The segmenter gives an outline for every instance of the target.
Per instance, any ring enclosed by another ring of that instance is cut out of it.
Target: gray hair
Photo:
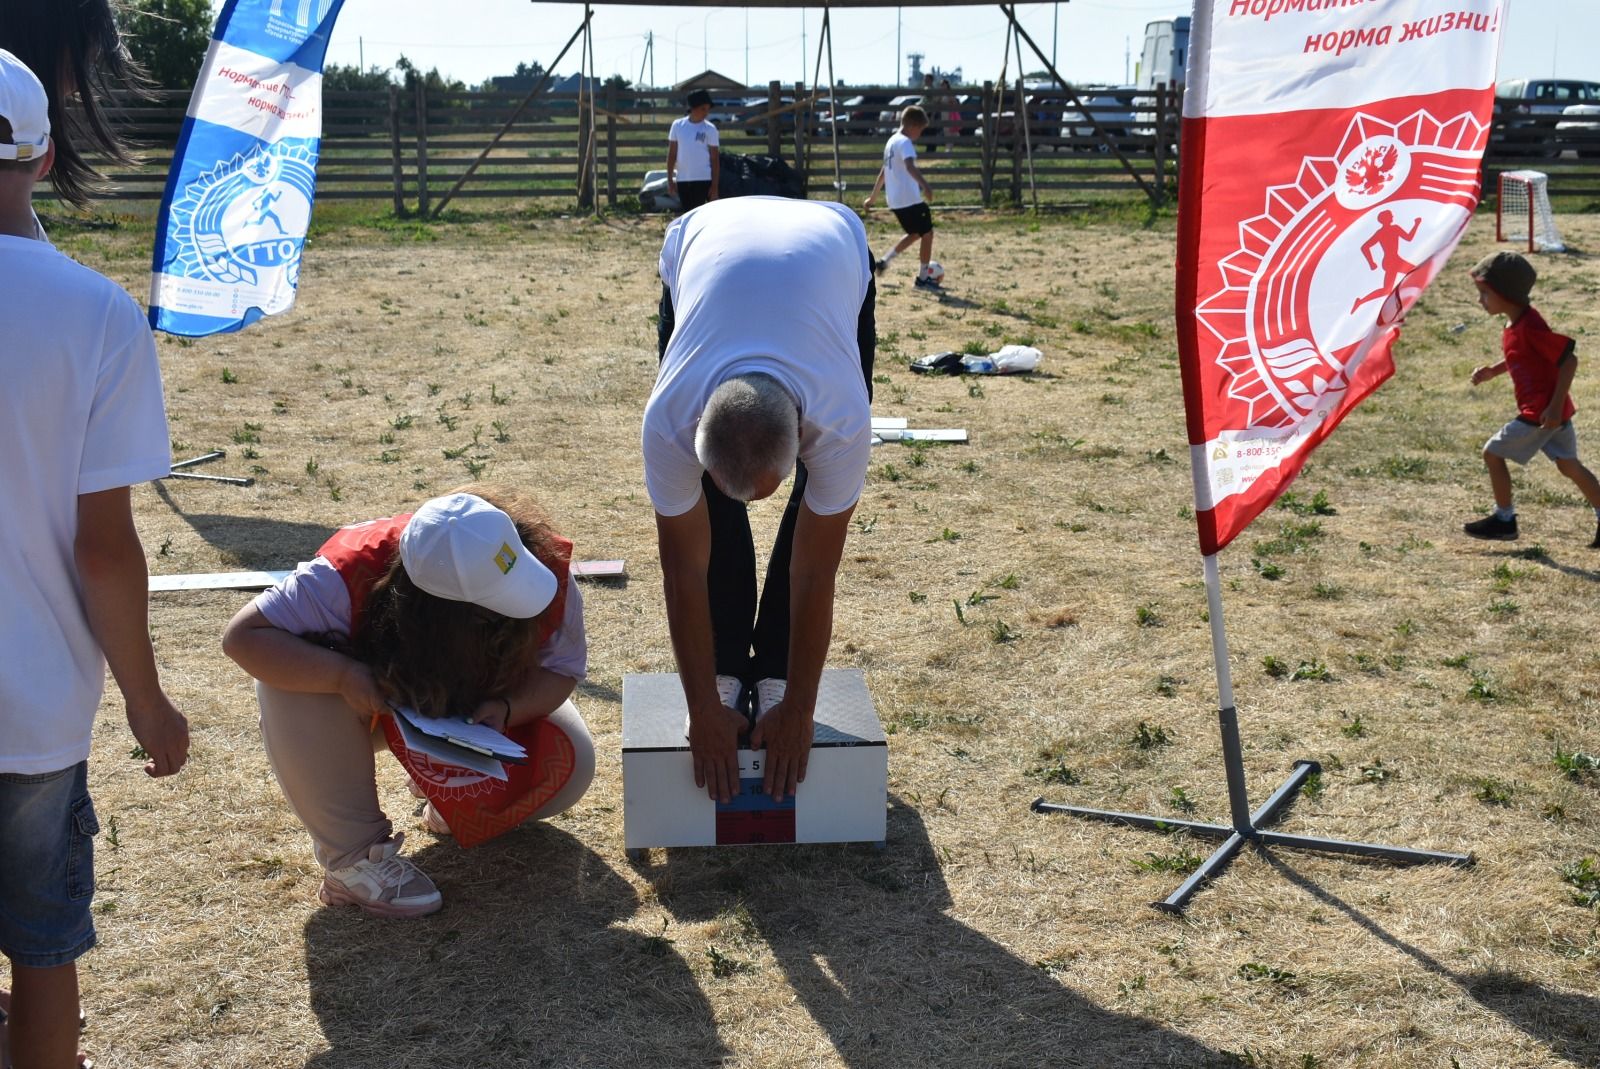
[[[713,474],[720,489],[730,497],[747,502],[754,496],[762,479],[773,476],[785,477],[795,464],[799,442],[799,417],[796,403],[777,380],[764,373],[747,373],[725,380],[713,391],[704,408],[695,436],[695,451],[702,465]]]

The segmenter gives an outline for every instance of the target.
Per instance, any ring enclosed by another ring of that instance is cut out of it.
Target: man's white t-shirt
[[[0,773],[38,774],[67,768],[87,758],[104,679],[104,658],[89,628],[77,580],[74,544],[78,529],[78,496],[148,481],[170,473],[170,449],[156,348],[143,312],[119,285],[64,256],[45,241],[0,236],[0,482],[0,659]]]
[[[669,140],[677,144],[675,180],[681,182],[710,181],[712,177],[710,153],[716,150],[720,143],[717,128],[708,121],[695,122],[686,117],[681,117],[672,123],[669,133]]]
[[[696,428],[710,394],[724,381],[739,374],[765,372],[784,386],[799,407],[800,457],[809,472],[804,502],[817,515],[838,514],[854,505],[863,487],[870,454],[870,410],[857,336],[858,317],[872,277],[865,228],[854,212],[842,204],[772,197],[742,197],[714,201],[674,221],[667,230],[658,270],[672,297],[675,323],[644,418],[642,437],[646,484],[655,511],[666,516],[682,515],[700,499],[703,468],[693,448]]]
[[[917,155],[914,141],[902,132],[897,132],[886,141],[883,156],[886,203],[891,210],[910,207],[923,201],[921,189],[907,167],[908,163],[915,161]]]

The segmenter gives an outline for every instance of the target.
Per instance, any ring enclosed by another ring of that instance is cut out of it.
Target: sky
[[[772,79],[812,82],[823,9],[596,5],[593,46],[596,72],[654,85],[671,85],[710,67],[746,84],[761,85]],[[581,3],[531,3],[526,0],[346,0],[330,43],[329,63],[391,66],[402,53],[418,64],[475,85],[496,74],[510,73],[521,60],[548,65],[582,21]],[[899,8],[837,10],[831,13],[835,75],[852,84],[895,84],[908,76],[907,52],[924,53],[923,67],[961,68],[968,83],[998,79],[1005,56],[1005,20],[997,5],[920,8],[911,3]],[[1071,0],[1061,3],[1025,3],[1019,7],[1021,26],[1055,62],[1064,77],[1079,84],[1121,84],[1130,80],[1147,21],[1189,13],[1182,0]],[[1600,0],[1511,0],[1502,47],[1500,77],[1556,76],[1600,80]],[[557,67],[560,74],[578,70],[576,47]],[[1041,68],[1029,52],[1027,71]],[[653,57],[645,38],[654,31]]]

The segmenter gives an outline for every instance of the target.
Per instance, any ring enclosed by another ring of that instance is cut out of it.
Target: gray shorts
[[[1525,466],[1540,451],[1554,461],[1579,458],[1576,432],[1570,419],[1555,429],[1549,429],[1514,418],[1498,431],[1485,445],[1485,451]]]

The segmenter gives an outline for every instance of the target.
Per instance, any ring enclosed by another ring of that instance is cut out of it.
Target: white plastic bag
[[[989,355],[999,373],[1018,373],[1036,370],[1042,357],[1040,350],[1029,346],[1010,344]]]

